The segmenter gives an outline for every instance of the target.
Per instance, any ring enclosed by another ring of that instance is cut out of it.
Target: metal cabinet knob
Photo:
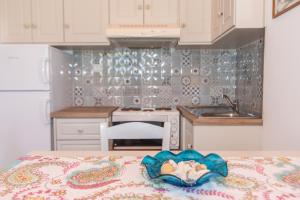
[[[32,29],[36,29],[37,27],[37,25],[33,24],[31,26]]]
[[[219,12],[219,16],[223,16],[225,14],[223,12]]]
[[[31,28],[30,24],[25,24],[22,26],[26,29],[27,29]]]
[[[151,6],[149,4],[145,6],[146,11],[147,10],[150,10]]]
[[[84,130],[83,129],[79,129],[76,131],[80,134],[84,133]]]
[[[70,27],[68,24],[64,24],[64,28],[67,29],[71,28]]]
[[[142,5],[138,5],[138,10],[142,10],[143,8],[143,6]]]
[[[181,28],[186,28],[186,24],[184,23],[182,23],[181,26]]]

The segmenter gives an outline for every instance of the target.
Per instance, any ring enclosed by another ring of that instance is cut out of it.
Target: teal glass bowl
[[[185,150],[178,154],[175,154],[169,151],[162,151],[157,154],[153,157],[147,156],[142,160],[141,164],[145,166],[148,174],[151,179],[159,179],[165,182],[176,186],[183,187],[192,187],[199,186],[203,184],[208,182],[211,178],[220,177],[225,177],[228,175],[228,171],[227,162],[223,158],[216,154],[212,153],[206,156],[204,156],[198,152],[194,150]],[[210,171],[199,178],[199,179],[193,182],[187,182],[174,175],[168,174],[160,174],[162,164],[167,160],[172,160],[177,163],[182,161],[186,161],[193,160],[198,163],[205,164]]]

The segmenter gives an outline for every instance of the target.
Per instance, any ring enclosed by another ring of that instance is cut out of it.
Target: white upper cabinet
[[[85,43],[103,43],[108,44],[108,41],[106,37],[105,30],[108,23],[108,0],[64,0],[64,15],[65,22],[64,26],[65,34],[65,42],[78,43],[78,42]]]
[[[31,0],[0,0],[0,9],[1,29],[0,27],[2,34],[1,42],[14,43],[28,43],[32,41],[31,22]]]
[[[235,0],[235,13],[236,17],[235,23],[236,27],[241,28],[264,28],[265,26],[265,13],[265,0]]]
[[[233,28],[237,29],[248,28],[264,28],[264,8],[265,0],[212,0],[211,17],[212,21],[212,25],[211,29],[212,33],[212,39],[214,40],[226,32],[227,32]]]
[[[211,19],[210,15],[211,11],[210,6],[211,8],[211,2],[206,0],[180,0],[180,13],[181,35],[179,44],[185,45],[192,44],[198,44],[209,43],[211,40]]]
[[[109,0],[110,20],[110,25],[166,25],[171,26],[179,24],[179,0]]]
[[[211,31],[212,39],[214,39],[221,35],[222,31],[222,26],[221,26],[223,19],[222,21],[223,16],[222,11],[222,0],[211,0],[211,11],[212,9],[211,16],[211,22],[212,20],[211,27]]]
[[[144,1],[142,0],[111,0],[109,1],[110,21],[110,25],[143,25],[144,21],[144,10],[143,12],[144,5]]]
[[[146,25],[178,25],[179,21],[179,1],[177,0],[144,0],[144,17],[145,15],[144,21]]]
[[[0,13],[1,23],[2,37],[1,41],[7,43],[28,43],[37,42],[41,43],[54,42],[63,42],[63,0],[0,0],[1,5],[0,8],[1,9]]]
[[[234,0],[212,0],[212,9],[211,7],[212,13],[211,12],[212,22],[212,38],[214,39],[221,35],[221,34],[225,32],[234,26],[234,19],[235,15],[234,6]]]
[[[64,38],[63,29],[63,0],[32,0],[32,26],[33,42],[39,42],[37,43],[48,42],[63,42]]]
[[[264,28],[264,8],[265,0],[0,0],[0,43],[54,43],[60,45],[67,45],[72,43],[85,45],[94,43],[98,45],[108,45],[109,42],[106,36],[106,30],[108,26],[155,26],[159,27],[174,26],[181,26],[181,35],[179,44],[184,45],[191,45],[212,44],[232,30],[252,28]]]
[[[235,15],[234,8],[234,0],[222,0],[222,11],[221,11],[223,16],[222,19],[222,32],[224,32],[228,30],[234,26],[234,13]]]

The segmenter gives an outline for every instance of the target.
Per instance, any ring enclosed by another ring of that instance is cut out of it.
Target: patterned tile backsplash
[[[215,105],[226,102],[221,98],[221,94],[227,94],[234,100],[238,94],[242,101],[242,106],[258,111],[260,106],[255,99],[255,107],[252,99],[248,101],[245,99],[251,94],[246,94],[248,90],[253,87],[258,87],[262,88],[262,84],[256,83],[255,80],[262,76],[262,62],[259,60],[262,56],[262,44],[258,41],[238,49],[178,49],[170,48],[148,49],[131,49],[127,48],[82,50],[74,50],[75,64],[73,65],[74,87],[74,104],[77,106],[93,106],[108,105],[142,107],[160,107],[182,105]],[[251,77],[251,80],[244,80],[245,77]],[[244,52],[249,56],[245,56]]]
[[[236,86],[237,84],[236,94],[236,98],[239,99],[240,104],[240,108],[242,112],[249,112],[258,114],[262,114],[263,90],[263,62],[264,58],[263,53],[264,45],[262,40],[260,40],[244,46],[238,49],[237,50],[237,71],[236,75],[237,79]]]

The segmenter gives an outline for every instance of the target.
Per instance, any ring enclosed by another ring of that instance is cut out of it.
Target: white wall
[[[272,0],[266,0],[266,29],[265,52],[264,81],[264,113],[263,148],[267,150],[300,150],[300,6],[299,6],[280,16],[278,18],[272,19],[271,12],[272,4]]]

